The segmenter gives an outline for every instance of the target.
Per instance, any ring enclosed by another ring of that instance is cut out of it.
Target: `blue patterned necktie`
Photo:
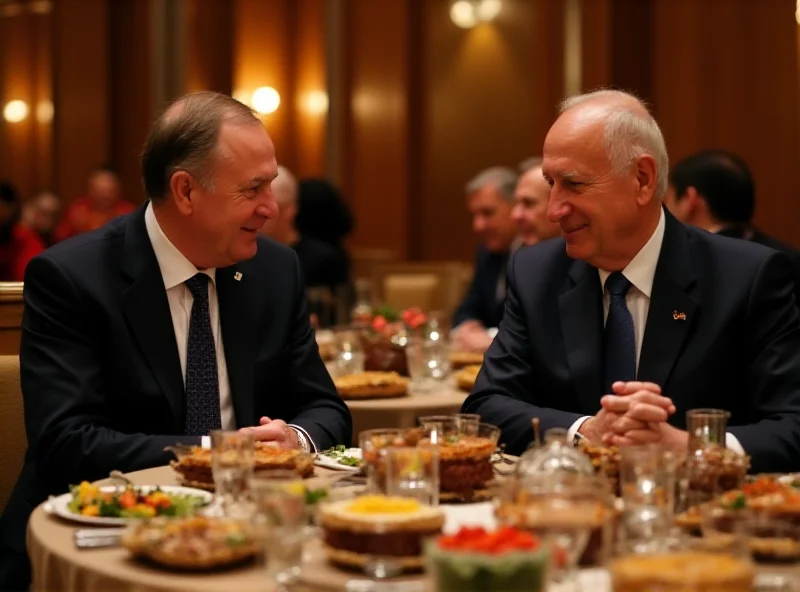
[[[203,273],[199,273],[185,282],[194,299],[191,311],[187,345],[187,355],[185,385],[186,395],[186,420],[185,435],[198,436],[208,435],[209,431],[221,428],[221,418],[219,394],[219,385],[215,343],[210,320],[208,286],[209,276]]]
[[[604,388],[604,394],[611,393],[611,385],[617,381],[631,381],[636,379],[636,355],[635,336],[633,320],[626,302],[626,295],[631,286],[630,281],[620,272],[614,272],[606,278],[605,287],[609,294],[609,306],[605,329],[605,338],[604,349],[605,355]]]

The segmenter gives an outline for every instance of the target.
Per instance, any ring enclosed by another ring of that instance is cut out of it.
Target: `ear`
[[[179,170],[172,174],[169,182],[170,194],[178,210],[182,215],[186,216],[192,213],[194,205],[192,202],[192,197],[196,187],[196,183],[191,174],[186,171]]]
[[[641,206],[648,203],[655,197],[657,177],[657,166],[653,157],[647,154],[637,157],[635,168],[636,180],[638,187],[638,195],[637,200]]]

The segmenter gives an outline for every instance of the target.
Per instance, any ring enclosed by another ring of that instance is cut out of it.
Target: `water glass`
[[[253,434],[249,432],[215,430],[210,433],[211,441],[211,461],[216,495],[214,504],[209,508],[208,512],[226,516],[241,516],[246,510],[247,495],[254,468],[254,450],[255,446]]]
[[[356,329],[350,328],[339,328],[334,331],[334,336],[336,347],[336,355],[333,366],[337,376],[356,374],[360,373],[364,371],[364,353],[360,335]]]
[[[459,423],[455,415],[431,415],[429,416],[421,416],[418,420],[420,424],[423,436],[433,444],[439,444],[447,442],[449,439],[456,438],[459,434]]]
[[[468,414],[460,413],[454,415],[457,432],[461,435],[472,436],[477,436],[479,431],[479,427],[481,423],[481,416],[478,414]]]
[[[435,506],[439,505],[439,451],[437,447],[429,446],[417,447],[394,447],[386,449],[386,490],[388,495],[400,497],[413,498],[426,505]]]
[[[406,445],[405,430],[397,428],[387,428],[362,431],[359,435],[359,445],[362,452],[362,457],[366,478],[366,491],[370,493],[386,493],[386,465],[385,458],[386,450],[390,447]]]

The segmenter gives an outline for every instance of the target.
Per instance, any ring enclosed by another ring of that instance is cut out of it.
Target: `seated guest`
[[[516,187],[514,195],[515,202],[512,212],[512,216],[518,227],[518,238],[523,245],[529,246],[548,239],[560,236],[561,232],[559,225],[550,221],[547,216],[550,188],[542,174],[541,159],[528,159],[520,167],[527,166],[522,172]]]
[[[262,233],[282,244],[291,247],[297,254],[307,287],[328,287],[333,289],[348,282],[347,269],[332,246],[320,240],[303,236],[297,230],[295,223],[297,212],[297,181],[290,171],[283,167],[278,166],[278,175],[271,186],[279,211],[276,217],[267,221],[261,229]]]
[[[685,412],[693,408],[721,408],[731,411],[727,447],[751,456],[754,473],[800,470],[800,317],[794,305],[792,267],[786,255],[748,241],[734,241],[683,225],[661,207],[667,188],[668,159],[664,140],[656,122],[637,98],[619,91],[601,91],[568,99],[545,139],[543,172],[551,187],[548,216],[561,225],[563,237],[519,250],[509,264],[506,308],[499,332],[485,356],[483,368],[462,409],[500,427],[509,453],[520,454],[532,440],[531,420],[538,417],[544,430],[557,426],[595,442],[623,446],[658,441],[678,451],[686,452]]]
[[[796,302],[800,305],[800,252],[755,228],[752,223],[755,210],[755,184],[747,164],[738,156],[722,150],[707,150],[686,158],[675,165],[670,174],[670,187],[665,202],[674,216],[683,222],[723,236],[747,240],[784,252],[789,256],[795,268],[796,282]]]
[[[492,167],[480,173],[466,185],[467,205],[472,218],[473,230],[483,242],[476,255],[474,276],[462,302],[454,313],[452,339],[459,350],[483,352],[488,347],[492,339],[489,329],[496,328],[502,319],[506,288],[505,283],[506,263],[517,233],[517,229],[512,214],[517,176],[513,170],[503,167]]]
[[[105,168],[99,168],[91,173],[88,181],[87,194],[72,201],[66,209],[63,219],[54,232],[54,242],[58,242],[75,235],[97,229],[116,217],[132,212],[134,208],[133,204],[122,199],[119,179],[113,171]]]
[[[35,232],[20,223],[20,201],[16,189],[10,182],[0,182],[0,281],[23,281],[25,270],[30,260],[45,249],[45,245]]]
[[[30,199],[23,203],[21,221],[23,225],[32,230],[40,237],[46,246],[53,245],[53,233],[55,228],[59,221],[61,208],[61,202],[55,194],[48,191],[44,191],[39,193]]]
[[[25,301],[20,358],[28,447],[25,466],[0,523],[0,590],[17,589],[26,586],[25,529],[29,513],[50,494],[65,492],[69,484],[106,477],[111,470],[132,471],[169,463],[168,445],[203,445],[210,429],[250,429],[256,439],[284,447],[323,448],[351,441],[351,418],[321,361],[310,325],[297,258],[293,251],[258,235],[265,221],[277,214],[270,186],[278,171],[273,145],[261,122],[248,107],[224,95],[202,91],[177,99],[156,122],[142,154],[142,171],[148,202],[131,215],[120,217],[99,230],[58,244],[31,262],[25,277]]]

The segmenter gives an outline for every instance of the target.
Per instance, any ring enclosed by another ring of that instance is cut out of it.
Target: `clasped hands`
[[[660,387],[653,383],[632,381],[630,382],[617,382],[612,385],[613,394],[604,396],[601,400],[601,409],[595,416],[588,419],[580,426],[578,432],[594,443],[601,443],[607,446],[626,446],[651,443],[661,443],[677,451],[685,451],[688,444],[688,433],[666,424],[669,417],[677,411],[670,398],[662,396]]]
[[[301,447],[296,431],[287,425],[285,421],[278,419],[274,420],[265,416],[260,418],[259,426],[243,427],[238,431],[245,433],[252,432],[254,437],[255,441],[268,442],[285,449],[292,449]]]

